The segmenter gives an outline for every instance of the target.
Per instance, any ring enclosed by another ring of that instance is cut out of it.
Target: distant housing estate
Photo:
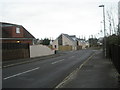
[[[86,49],[84,48],[89,47],[89,45],[85,40],[77,38],[75,35],[61,34],[62,35],[58,36],[59,37],[55,39],[52,44],[53,49],[63,51],[73,50]]]

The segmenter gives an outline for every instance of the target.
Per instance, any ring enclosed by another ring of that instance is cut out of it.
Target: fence
[[[71,51],[72,50],[72,46],[61,46],[63,45],[59,46],[59,50],[62,51]]]
[[[120,46],[118,45],[111,45],[110,49],[109,50],[109,55],[112,61],[118,72],[120,75]]]
[[[77,50],[81,50],[82,48],[82,46],[77,46]]]
[[[2,43],[2,60],[9,60],[18,59],[29,58],[30,57],[29,50],[29,44],[15,43]]]

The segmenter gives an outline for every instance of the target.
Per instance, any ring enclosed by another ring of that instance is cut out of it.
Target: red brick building
[[[26,43],[33,44],[35,39],[35,37],[31,34],[21,25],[14,24],[8,23],[2,23],[2,43]]]

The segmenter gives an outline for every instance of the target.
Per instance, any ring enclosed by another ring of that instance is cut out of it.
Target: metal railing
[[[114,65],[120,75],[120,45],[110,45],[112,46],[108,49],[110,49],[109,52],[109,56]]]

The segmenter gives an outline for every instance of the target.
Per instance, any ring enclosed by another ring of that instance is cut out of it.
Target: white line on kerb
[[[27,73],[38,69],[41,67],[38,67],[36,68],[22,72],[8,77],[4,78],[4,80],[14,77]]]
[[[2,67],[4,68],[16,65],[27,63],[32,61],[23,61],[25,62],[14,63],[16,64],[10,64]]]
[[[50,64],[55,64],[64,60],[65,59],[61,59],[61,60],[53,62]]]

